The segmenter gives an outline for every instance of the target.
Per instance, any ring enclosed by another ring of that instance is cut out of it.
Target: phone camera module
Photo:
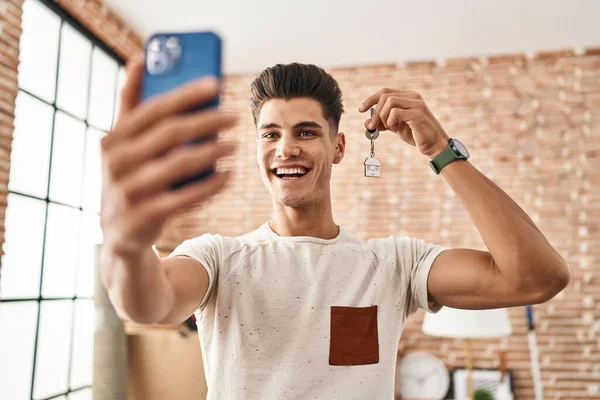
[[[147,47],[147,55],[146,53],[147,67],[150,74],[157,75],[162,74],[173,70],[179,62],[181,55],[181,46],[179,38],[175,36],[157,36],[151,40]]]

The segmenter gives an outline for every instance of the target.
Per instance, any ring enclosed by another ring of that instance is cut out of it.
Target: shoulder
[[[392,236],[366,239],[366,240],[361,239],[345,231],[342,240],[340,240],[339,245],[352,249],[354,252],[358,252],[369,258],[388,259],[396,254],[396,244],[399,237]]]
[[[402,260],[407,261],[412,260],[414,261],[434,251],[441,251],[444,247],[421,238],[414,237],[406,235],[389,235],[391,236],[370,239],[364,242],[364,246],[371,250],[377,255],[384,258],[392,257],[398,260]]]
[[[396,249],[400,251],[412,251],[416,249],[439,246],[425,239],[404,235],[395,236],[391,235],[386,237],[370,239],[365,243],[374,248],[380,248],[385,250]]]
[[[191,238],[185,240],[177,247],[175,252],[180,250],[212,252],[217,254],[222,261],[234,254],[242,251],[256,248],[265,242],[266,238],[262,227],[251,232],[237,236],[224,236],[218,233],[207,233]]]

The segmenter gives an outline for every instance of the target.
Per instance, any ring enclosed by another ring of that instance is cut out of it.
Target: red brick
[[[535,55],[535,59],[540,60],[545,60],[563,58],[572,57],[576,54],[575,53],[573,49],[562,49],[564,50],[541,51],[536,53]]]
[[[432,69],[436,67],[437,65],[436,61],[432,60],[428,60],[424,61],[415,61],[405,62],[404,67],[408,70],[415,70],[428,69]]]
[[[487,57],[489,65],[497,64],[512,63],[523,63],[527,61],[527,57],[523,54],[502,54],[498,55],[492,55]]]
[[[594,56],[600,55],[600,47],[593,47],[595,48],[590,48],[586,49],[584,53],[587,56],[595,55]]]

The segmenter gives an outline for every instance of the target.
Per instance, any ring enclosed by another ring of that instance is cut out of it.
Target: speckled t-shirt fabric
[[[445,247],[406,236],[392,236],[364,241],[353,236],[342,227],[335,239],[278,236],[266,222],[258,230],[232,239],[216,234],[206,234],[183,242],[168,257],[189,256],[199,261],[207,269],[210,287],[195,313],[208,389],[207,400],[270,399],[393,399],[396,358],[400,336],[408,316],[420,308],[436,313],[440,307],[428,302],[427,277],[432,263]]]

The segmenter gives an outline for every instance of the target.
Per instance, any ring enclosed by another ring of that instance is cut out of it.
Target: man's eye
[[[314,132],[310,131],[308,131],[304,130],[306,131],[301,131],[300,133],[303,137],[304,135],[305,134],[310,135],[314,135]]]
[[[271,133],[267,133],[262,137],[267,138],[274,138],[277,133],[273,133],[273,132]]]

